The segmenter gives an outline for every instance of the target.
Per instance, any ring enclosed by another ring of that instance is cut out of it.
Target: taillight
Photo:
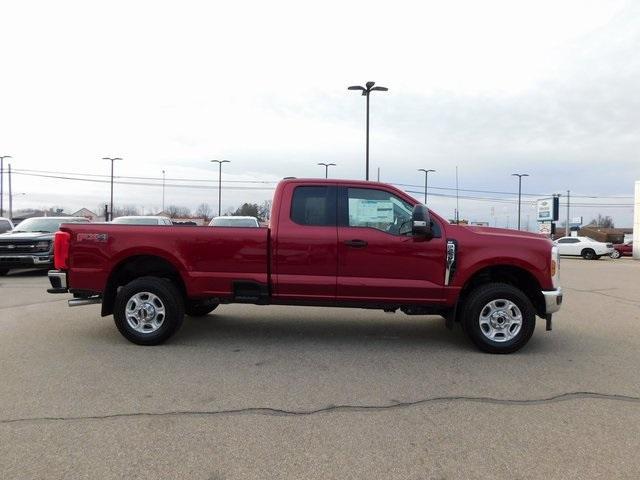
[[[68,269],[69,246],[70,244],[70,234],[62,231],[55,232],[54,241],[54,265],[55,269],[60,270],[64,270]]]
[[[551,252],[550,272],[554,288],[559,288],[560,272],[560,260],[558,248],[557,246],[553,246]]]

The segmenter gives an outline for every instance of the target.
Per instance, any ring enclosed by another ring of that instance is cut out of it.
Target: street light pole
[[[11,173],[11,165],[9,162],[8,167],[8,181],[9,201],[9,219],[12,219],[13,215],[12,214],[12,208],[13,204],[12,199],[13,195],[12,194]]]
[[[110,206],[109,219],[106,219],[107,222],[113,220],[113,192],[114,170],[114,161],[118,161],[123,159],[119,157],[103,157],[103,160],[107,160],[111,162],[111,169],[110,192]]]
[[[7,155],[3,156],[0,156],[0,216],[3,216],[4,212],[3,207],[3,201],[4,193],[3,189],[4,181],[4,159],[8,158],[12,158],[11,156]]]
[[[369,113],[370,109],[369,107],[370,103],[369,102],[370,92],[375,91],[388,91],[387,87],[374,86],[376,82],[370,81],[365,84],[365,87],[359,86],[349,86],[347,90],[355,90],[362,91],[362,96],[366,96],[366,180],[369,181]]]
[[[219,209],[218,216],[221,216],[221,174],[222,170],[221,170],[223,162],[224,163],[230,163],[230,161],[226,160],[211,160],[211,162],[215,162],[219,164],[219,189],[218,187],[219,193],[218,198]]]
[[[325,168],[325,178],[328,178],[328,170],[329,166],[336,166],[336,164],[334,163],[324,163],[320,162],[322,163],[318,163],[318,165],[326,167]]]
[[[428,188],[428,174],[431,172],[435,173],[436,171],[437,170],[429,169],[418,169],[418,171],[421,171],[425,173],[425,186],[424,201],[424,205],[428,205],[427,204],[428,193],[427,195]]]
[[[162,188],[162,211],[164,215],[165,205],[165,171],[163,168],[162,173],[163,177]]]
[[[567,190],[567,204],[566,219],[565,236],[570,236],[570,192],[571,191]]]
[[[527,177],[530,175],[528,174],[523,174],[515,173],[511,175],[513,176],[517,176],[519,180],[518,181],[519,188],[518,193],[518,230],[521,230],[521,187],[522,177]]]

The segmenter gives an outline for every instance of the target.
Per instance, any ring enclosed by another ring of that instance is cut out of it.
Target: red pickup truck
[[[553,313],[559,310],[563,295],[559,283],[559,257],[550,240],[534,234],[510,230],[449,224],[403,191],[383,183],[345,180],[290,179],[281,180],[274,195],[270,228],[141,226],[108,224],[63,224],[55,239],[55,269],[49,272],[50,293],[71,293],[70,306],[102,302],[102,316],[113,314],[117,328],[128,340],[141,345],[158,345],[177,331],[186,315],[199,316],[208,314],[220,304],[237,303],[370,308],[413,315],[442,315],[448,327],[459,321],[469,338],[481,349],[493,353],[511,353],[526,344],[534,331],[536,316],[546,319],[549,330]]]

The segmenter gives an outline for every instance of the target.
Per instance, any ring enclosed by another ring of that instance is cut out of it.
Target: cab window
[[[311,226],[336,226],[336,188],[332,186],[300,186],[295,188],[293,195],[291,207],[291,220],[297,224]]]
[[[411,233],[411,222],[413,206],[391,193],[382,190],[362,188],[347,188],[348,227],[365,227],[374,228],[395,235],[407,235]]]

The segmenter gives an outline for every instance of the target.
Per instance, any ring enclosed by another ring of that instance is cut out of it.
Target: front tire
[[[468,337],[477,347],[486,352],[497,354],[506,354],[514,352],[523,347],[530,339],[535,329],[535,310],[529,298],[520,290],[512,285],[500,283],[490,283],[478,287],[470,293],[464,302],[461,313],[463,326]]]
[[[168,280],[156,277],[142,277],[132,281],[118,291],[114,306],[114,321],[121,334],[131,342],[141,345],[157,345],[167,340],[182,326],[184,311],[183,297],[177,287]]]
[[[586,260],[592,260],[596,259],[596,255],[594,250],[590,249],[584,249],[582,253],[582,257]]]
[[[610,255],[611,258],[613,259],[617,259],[621,257],[621,255],[619,251],[618,250],[614,250]]]
[[[6,276],[8,274],[9,270],[10,269],[0,269],[0,276]]]

